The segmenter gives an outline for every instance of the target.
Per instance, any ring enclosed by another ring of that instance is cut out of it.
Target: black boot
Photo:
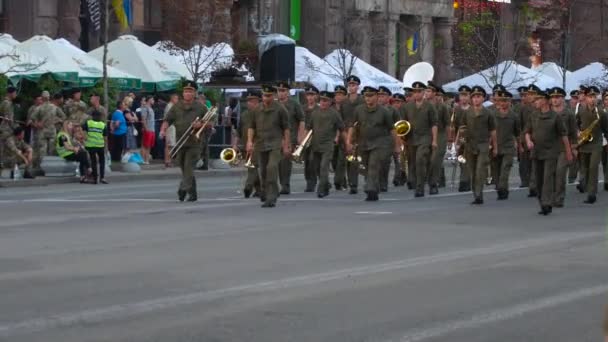
[[[187,193],[185,192],[187,191],[182,190],[178,190],[178,193],[177,191],[179,201],[182,202],[184,201]]]
[[[366,201],[378,201],[379,197],[378,198],[378,193],[374,191],[369,191],[367,192],[367,196],[365,200]]]
[[[539,210],[538,214],[546,216],[550,214],[552,211],[552,207],[550,206],[542,206],[540,212]]]
[[[349,192],[350,195],[356,195],[358,192],[357,188],[351,187],[351,188]]]
[[[584,188],[583,184],[579,183],[580,184],[577,184],[576,188],[578,189],[580,193],[584,193],[585,191],[585,186]]]
[[[474,205],[479,205],[483,204],[483,200],[482,198],[478,198],[478,197],[472,202],[470,203]]]
[[[432,195],[436,195],[440,192],[438,192],[438,187],[436,186],[432,186],[429,191],[429,194]]]
[[[424,197],[425,193],[424,195],[424,191],[416,191],[415,193],[415,197]]]
[[[245,188],[243,191],[244,197],[246,198],[250,198],[252,191],[253,190],[249,188]]]
[[[25,170],[24,173],[24,178],[27,179],[34,179],[35,177],[29,170]]]
[[[587,199],[583,202],[585,203],[588,204],[594,204],[596,201],[596,196],[594,195],[588,195]]]
[[[539,196],[538,195],[538,194],[536,190],[530,190],[528,196],[530,198]]]
[[[284,188],[283,186],[280,192],[281,195],[289,195],[290,193],[290,188],[289,186],[285,186]]]
[[[264,202],[261,207],[264,208],[272,208],[276,206],[277,205],[273,202]]]
[[[605,182],[604,185],[604,190],[607,191],[608,191],[608,179],[603,182]]]

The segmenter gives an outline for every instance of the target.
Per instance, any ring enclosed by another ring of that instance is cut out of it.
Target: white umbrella
[[[181,77],[189,77],[189,73],[185,67],[177,62],[172,56],[163,53],[141,42],[135,37],[131,35],[124,35],[108,44],[108,64],[118,69],[136,76],[142,81],[142,86],[145,91],[163,91],[175,89]],[[103,61],[103,46],[88,53],[88,55],[100,61]]]
[[[14,47],[4,44],[0,44],[0,53],[3,57],[0,60],[0,73],[5,75],[15,83],[19,82],[20,79],[24,78],[35,81],[39,79],[42,74],[50,73],[58,67],[52,64],[54,63],[49,63],[42,58],[23,51],[16,47]]]

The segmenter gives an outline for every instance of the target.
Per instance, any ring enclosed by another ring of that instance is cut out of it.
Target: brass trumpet
[[[220,159],[232,167],[236,167],[240,166],[240,165],[243,160],[242,154],[234,149],[232,148],[226,148],[221,151],[220,155]],[[251,156],[249,156],[243,167],[250,168],[255,168],[255,166],[252,162]]]

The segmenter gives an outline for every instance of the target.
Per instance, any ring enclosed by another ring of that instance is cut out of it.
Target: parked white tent
[[[108,44],[108,64],[111,66],[138,77],[142,82],[142,88],[146,91],[151,92],[156,90],[163,91],[175,89],[182,77],[188,78],[189,74],[186,68],[169,55],[161,52],[139,41],[135,36],[129,35],[124,35]],[[100,61],[103,61],[103,45],[87,54]]]
[[[545,62],[538,66],[531,69],[534,71],[540,72],[542,74],[550,77],[556,80],[556,86],[562,87],[568,92],[572,89],[577,87],[573,78],[573,73],[552,62]],[[565,85],[563,84],[565,80]]]
[[[337,71],[333,68],[324,60],[311,52],[306,48],[297,46],[295,49],[295,80],[298,82],[307,82],[312,84],[319,89],[324,90],[333,91],[335,86],[344,84],[343,80],[337,75]]]
[[[572,75],[573,85],[577,88],[581,85],[595,84],[604,86],[608,86],[608,80],[605,79],[607,70],[605,65],[599,62],[595,62],[587,65],[577,70],[573,71]]]
[[[526,86],[533,83],[542,89],[558,86],[558,81],[553,78],[523,66],[513,61],[504,61],[495,66],[471,75],[459,80],[448,83],[443,86],[444,90],[450,92],[457,92],[459,86],[464,85],[472,86],[477,85],[484,87],[487,93],[491,93],[493,85],[502,84],[512,93],[517,94],[517,87]]]
[[[374,67],[366,62],[359,58],[356,57],[351,74],[356,75],[361,79],[361,87],[368,86],[378,87],[381,86],[385,86],[393,92],[396,93],[403,93],[403,83],[399,80]],[[340,50],[334,50],[323,59],[339,70],[344,70],[339,66],[345,64],[343,61],[345,60],[347,65],[351,64],[350,62],[352,54],[348,51],[344,51],[341,54]]]

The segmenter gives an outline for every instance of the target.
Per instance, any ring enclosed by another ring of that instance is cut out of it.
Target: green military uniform
[[[532,160],[532,152],[528,150],[523,132],[525,131],[522,129],[522,134],[521,141],[523,149],[523,153],[520,155],[519,162],[519,166],[521,182],[521,187],[528,187],[530,192],[529,197],[533,197],[537,195],[536,178],[536,173],[534,169],[535,165]],[[527,127],[532,119],[534,118],[538,111],[534,106],[529,104],[519,106],[520,124],[521,122],[522,127]],[[540,89],[534,85],[530,85],[526,91],[529,94],[534,95],[540,92]]]
[[[569,166],[568,175],[568,183],[572,184],[577,181],[579,172],[580,156],[577,156]],[[574,99],[578,100],[579,96],[579,90],[574,90],[570,92],[571,101],[567,105],[570,110],[573,114],[576,122],[577,114],[576,104],[572,103],[573,98]],[[578,122],[576,127],[578,131]]]
[[[465,141],[465,156],[470,175],[471,175],[473,192],[475,199],[474,204],[483,204],[483,188],[486,181],[489,161],[489,147],[491,134],[496,128],[495,118],[491,111],[482,107],[477,111],[472,107],[466,111],[461,119],[459,126],[466,126]],[[472,96],[479,94],[485,96],[485,92],[482,87],[476,86],[472,88]]]
[[[74,123],[74,127],[80,127],[89,117],[87,113],[88,108],[84,101],[80,100],[69,99],[64,106],[64,111],[66,114],[68,119]]]
[[[298,142],[298,134],[300,123],[304,122],[304,113],[300,104],[296,101],[290,98],[289,98],[284,102],[278,102],[285,106],[288,116],[292,149],[294,149]],[[290,183],[292,171],[292,158],[289,156],[282,159],[279,165],[279,179],[281,187],[281,194],[290,194]]]
[[[521,133],[521,126],[517,115],[511,109],[505,113],[497,109],[494,114],[496,123],[497,147],[497,156],[492,159],[492,165],[493,177],[496,181],[496,188],[499,200],[503,200],[508,198],[509,190],[509,178],[515,155],[517,150],[516,145]],[[496,96],[511,98],[510,94],[504,94],[500,93]]]
[[[393,117],[385,107],[377,105],[373,109],[363,105],[356,108],[354,114],[354,121],[358,123],[358,151],[367,172],[365,190],[368,196],[366,200],[373,201],[377,200],[381,188],[380,179],[383,166],[390,157],[394,147],[394,140],[391,133],[394,129]],[[373,93],[378,92],[373,88],[369,87],[365,87],[363,91]]]
[[[608,136],[608,118],[600,112],[600,108],[594,107],[590,108],[581,104],[579,108],[578,117],[581,132],[590,126],[592,122],[599,118],[599,122],[592,131],[593,140],[578,146],[581,164],[580,167],[581,182],[582,188],[588,195],[587,202],[593,203],[596,199],[599,168],[602,152],[602,133]]]
[[[254,132],[254,141],[255,145],[254,149],[257,153],[260,175],[260,179],[263,189],[262,199],[265,207],[274,207],[279,194],[278,185],[278,170],[280,161],[282,158],[282,146],[285,130],[289,130],[289,121],[287,112],[284,107],[274,101],[269,107],[262,104],[259,111],[254,112],[251,128]],[[264,86],[264,93],[272,93],[274,89],[270,86]]]
[[[388,180],[390,171],[391,161],[394,160],[395,162],[395,176],[396,178],[399,174],[400,167],[398,157],[391,153],[391,157],[388,158],[383,166],[380,176],[380,191],[385,193],[388,189]],[[401,119],[400,113],[393,107],[387,103],[384,107],[389,113],[394,124]],[[386,93],[384,94],[393,95],[388,88],[381,86],[379,89],[379,94]]]
[[[566,150],[564,145],[560,142],[560,152],[557,160],[556,171],[555,194],[552,205],[556,207],[563,207],[565,198],[568,172],[571,162],[568,162],[566,156]],[[576,146],[577,142],[577,126],[575,117],[569,108],[566,107],[562,112],[556,112],[565,126],[567,131],[567,135],[571,146]],[[565,92],[561,89],[552,88],[551,96],[565,96]]]
[[[431,103],[424,101],[419,106],[414,102],[407,103],[405,108],[406,119],[411,125],[411,132],[407,135],[407,140],[409,171],[409,179],[415,186],[417,197],[424,196],[424,186],[427,182],[428,172],[430,162],[432,138],[432,128],[438,126],[438,117],[435,108]],[[427,86],[416,81],[413,85],[413,89],[423,89]]]
[[[431,194],[437,193],[437,189],[440,185],[444,159],[447,147],[447,130],[450,124],[450,115],[448,107],[440,103],[434,104],[438,119],[437,148],[431,153],[431,163],[429,173],[429,181],[428,183],[431,189]]]
[[[306,128],[309,131],[313,131],[310,149],[311,150],[314,169],[319,171],[317,175],[319,180],[317,192],[319,198],[326,197],[329,193],[329,167],[333,154],[335,144],[336,132],[344,129],[344,125],[340,116],[333,108],[325,109],[319,108],[312,112],[310,119],[307,123]],[[320,93],[320,97],[329,99],[333,98],[333,94],[324,91]]]
[[[604,190],[608,192],[608,142],[606,137],[605,136],[603,140],[602,157],[602,164],[604,175]],[[604,120],[608,121],[608,107],[604,106],[603,107],[601,111],[601,112],[604,118]],[[604,98],[608,97],[608,93],[606,90],[604,93]]]
[[[0,119],[0,170],[2,167],[4,161],[5,163],[5,159],[9,157],[9,153],[6,149],[7,140],[12,136],[14,126],[14,108],[13,103],[9,98],[4,99],[0,105],[0,116],[2,116],[6,119]]]
[[[315,170],[312,161],[311,154],[309,149],[305,149],[303,152],[304,170],[304,174],[306,182],[306,192],[313,192],[316,185],[316,178],[317,170]],[[311,116],[313,112],[319,108],[318,104],[316,104],[312,107],[305,106],[303,109],[304,115],[305,125],[308,125]],[[318,91],[316,87],[310,87],[306,89],[306,93],[313,93],[318,94]]]
[[[555,194],[555,176],[560,149],[559,145],[562,145],[561,138],[567,136],[567,130],[560,116],[550,110],[546,112],[539,111],[535,117],[529,122],[526,130],[534,144],[534,159],[539,202],[542,209],[541,213],[546,214],[550,213]],[[540,96],[545,96],[541,92]]]
[[[34,123],[40,122],[42,124],[42,128],[37,129],[35,135],[34,149],[33,166],[37,171],[39,169],[44,156],[49,156],[55,154],[55,140],[57,132],[56,128],[58,123],[66,119],[65,113],[56,105],[48,101],[46,101],[35,109],[31,118]]]
[[[6,150],[8,154],[7,161],[7,167],[12,169],[16,165],[24,165],[25,163],[18,153],[26,154],[32,148],[26,143],[21,139],[19,139],[13,135],[6,140]],[[29,174],[31,171],[30,169],[31,165],[27,165],[25,168],[25,173]]]
[[[258,172],[259,163],[255,151],[254,152],[251,159],[253,164],[257,168],[247,168],[247,177],[245,182],[244,191],[246,197],[255,189],[256,194],[259,195],[261,192],[261,187]],[[246,146],[248,129],[251,128],[253,119],[255,115],[255,111],[245,110],[247,111],[242,112],[237,130],[241,144],[242,144],[241,148],[244,152]],[[255,97],[259,98],[258,96]]]
[[[339,138],[338,144],[335,145],[334,149],[331,163],[334,171],[334,185],[337,191],[341,190],[346,189],[347,182],[346,177],[346,163],[345,142],[342,135]],[[333,108],[339,115],[340,118],[344,123],[343,104],[338,104],[337,101],[334,104]],[[334,93],[336,94],[340,93],[346,96],[347,92],[346,87],[339,85],[334,88]],[[347,101],[346,97],[343,102]]]
[[[356,108],[360,106],[365,105],[362,96],[357,96],[355,100],[351,100],[350,97],[347,97],[342,105],[341,111],[342,115],[342,118],[346,128],[352,127],[355,122],[354,114]],[[354,161],[350,162],[347,162],[346,169],[346,173],[348,184],[350,188],[350,194],[355,194],[357,193],[359,174],[360,167],[358,161]]]
[[[458,191],[462,192],[471,191],[471,179],[468,166],[462,163],[458,163],[460,172],[459,177],[459,184]],[[463,118],[470,107],[465,108],[459,107],[454,110],[454,122],[455,130],[454,135],[458,132],[459,128],[457,123],[462,122]],[[466,130],[460,133],[462,134],[463,140]],[[459,142],[455,141],[455,144],[459,144]]]
[[[201,150],[201,143],[196,138],[193,133],[186,141],[177,154],[176,161],[182,173],[182,179],[179,186],[178,193],[180,200],[184,199],[186,193],[190,194],[189,201],[193,201],[197,200],[197,192],[196,181],[193,171],[200,156]],[[166,115],[165,120],[169,125],[175,125],[176,137],[182,137],[197,117],[201,118],[207,113],[207,108],[196,100],[189,104],[181,101],[174,105]],[[189,88],[194,88],[189,82]]]

